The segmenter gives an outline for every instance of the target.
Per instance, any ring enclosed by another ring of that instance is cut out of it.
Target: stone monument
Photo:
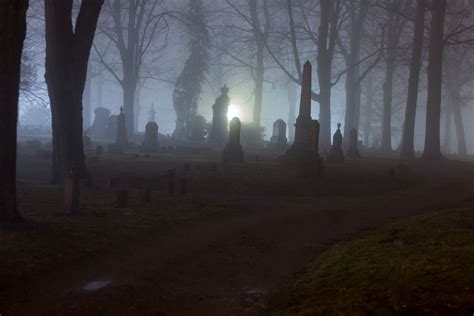
[[[347,153],[347,157],[350,158],[359,158],[361,157],[358,149],[359,142],[358,139],[358,133],[357,129],[353,128],[352,128],[350,132],[349,139],[349,148]]]
[[[281,119],[279,119],[274,122],[273,127],[273,134],[271,138],[271,140],[272,148],[278,151],[282,151],[287,149],[288,145],[288,141],[286,135],[287,126],[285,122]]]
[[[343,137],[341,132],[340,129],[341,125],[339,122],[337,125],[338,128],[333,137],[333,143],[331,148],[329,154],[328,160],[332,162],[344,162],[344,156],[342,148]]]
[[[142,146],[142,152],[147,153],[152,153],[157,152],[159,148],[158,135],[159,126],[155,122],[151,122],[151,121],[146,124],[144,140]]]
[[[110,141],[115,141],[117,136],[118,120],[118,115],[110,115],[108,118],[106,133],[106,139]]]
[[[236,117],[231,120],[230,125],[229,136],[228,141],[223,151],[223,163],[243,163],[244,159],[244,154],[240,143],[241,123],[239,119]]]
[[[221,89],[221,96],[216,99],[215,103],[212,108],[213,110],[213,114],[212,125],[209,137],[209,142],[221,146],[226,143],[228,135],[228,123],[227,114],[230,103],[230,99],[228,95],[229,91],[228,87],[225,85]]]
[[[94,110],[94,121],[92,125],[86,131],[87,135],[94,139],[105,139],[107,136],[107,128],[109,117],[111,113],[107,108],[99,107]]]
[[[319,137],[319,121],[311,119],[311,104],[312,82],[312,64],[308,61],[304,64],[301,95],[299,115],[296,121],[295,128],[295,138],[294,142],[288,151],[281,157],[281,161],[285,164],[295,165],[301,174],[308,175],[320,175],[321,163],[318,151]]]
[[[151,107],[150,111],[148,113],[148,122],[156,122],[156,113],[154,109],[154,104],[152,104]]]

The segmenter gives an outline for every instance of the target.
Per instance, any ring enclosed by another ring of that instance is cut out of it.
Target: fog
[[[189,30],[199,28],[208,40],[197,43],[206,49],[205,63],[195,97],[197,106],[191,115],[202,115],[208,123],[212,121],[212,107],[224,83],[230,88],[231,108],[243,123],[256,124],[263,128],[262,138],[269,142],[274,122],[281,118],[292,127],[290,103],[297,104],[293,111],[297,117],[300,89],[297,66],[308,60],[313,64],[313,91],[319,94],[318,69],[318,42],[321,7],[316,1],[304,1],[292,4],[293,27],[291,27],[287,1],[202,1],[201,21],[191,20],[189,3],[185,1],[145,1],[145,22],[136,29],[140,40],[134,55],[141,60],[132,62],[136,78],[124,78],[123,56],[117,45],[118,35],[111,8],[118,1],[106,1],[101,11],[88,65],[88,73],[83,96],[83,113],[85,134],[94,120],[94,110],[99,107],[107,108],[115,115],[120,114],[120,107],[124,106],[127,115],[131,106],[124,101],[124,81],[136,81],[133,104],[135,133],[143,133],[153,103],[160,134],[176,136],[177,118],[173,94],[176,90],[176,83],[191,52],[193,33]],[[360,93],[358,110],[359,120],[354,125],[365,147],[375,149],[381,146],[383,136],[384,88],[386,82],[387,62],[393,52],[394,65],[389,118],[391,149],[399,150],[404,125],[414,26],[415,2],[410,1],[403,7],[392,6],[391,1],[367,1],[367,8],[361,21],[359,53],[355,65],[350,65],[346,55],[351,46],[351,33],[354,29],[351,15],[361,14],[362,9],[352,1],[341,1],[331,68],[330,126],[331,136],[340,122],[345,130],[348,102],[347,77],[352,67],[357,67]],[[453,100],[448,71],[444,71],[440,124],[441,144],[445,153],[458,153],[458,128],[464,130],[467,154],[474,153],[474,110],[471,92],[474,82],[471,69],[473,51],[470,25],[473,21],[470,1],[459,1],[454,4],[449,3],[445,25],[445,38],[452,41],[445,46],[444,69],[448,68],[460,58],[465,73],[457,102]],[[22,79],[19,116],[20,136],[27,134],[34,127],[41,128],[46,136],[51,133],[51,116],[47,87],[44,79],[45,37],[43,1],[31,1],[27,21],[28,27],[22,61]],[[414,141],[416,151],[423,151],[425,137],[428,53],[430,41],[430,12],[427,12],[418,98],[417,102]],[[263,81],[260,119],[255,122],[254,113],[259,79]],[[127,42],[129,35],[126,27],[128,10],[127,1],[121,1],[123,39]],[[320,119],[320,104],[313,97],[312,106],[312,118]],[[397,27],[396,47],[389,47],[390,27]],[[462,122],[453,115],[452,106],[460,106]],[[296,86],[296,99],[289,100],[289,85]],[[79,10],[79,0],[73,9],[73,17]]]

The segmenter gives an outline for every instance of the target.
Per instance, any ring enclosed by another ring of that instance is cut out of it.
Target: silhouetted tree
[[[17,209],[16,192],[16,153],[18,106],[21,62],[22,50],[26,32],[26,12],[28,5],[28,0],[1,0],[0,5],[0,87],[0,142],[2,146],[0,153],[0,173],[2,176],[2,183],[0,187],[0,222],[19,220],[21,218]]]
[[[382,127],[381,150],[384,151],[392,151],[392,146],[391,142],[392,136],[392,113],[393,91],[394,74],[397,67],[397,56],[400,49],[399,45],[402,33],[407,20],[404,15],[410,8],[411,1],[405,0],[386,0],[387,7],[386,10],[388,19],[386,27],[386,46],[385,63],[386,67],[385,72],[385,80],[383,88],[383,114]]]
[[[425,15],[427,0],[418,0],[416,12],[414,32],[411,61],[409,79],[406,110],[401,145],[401,152],[400,154],[402,159],[411,159],[415,158],[414,145],[414,136],[416,116],[416,111],[418,94],[420,70],[422,65],[422,57],[423,47],[424,29]]]
[[[87,69],[90,52],[100,11],[104,0],[82,0],[74,27],[73,22],[73,0],[45,0],[46,46],[46,71],[45,76],[49,94],[52,117],[53,139],[53,156],[52,179],[53,183],[59,183],[63,181],[64,175],[72,166],[75,160],[82,174],[86,174],[85,157],[83,147],[83,125],[82,100],[87,73]]]
[[[165,18],[168,13],[162,10],[163,0],[107,0],[103,16],[104,20],[99,24],[100,35],[104,35],[99,42],[94,45],[95,50],[100,61],[106,69],[121,86],[123,94],[123,105],[126,118],[127,132],[130,139],[136,129],[134,116],[135,114],[134,104],[136,91],[140,81],[143,77],[142,69],[148,54],[153,51],[159,52],[165,48],[167,42],[157,43],[156,39],[159,35],[167,32],[168,24]],[[117,50],[119,60],[114,60],[115,54],[111,53],[109,44],[113,44]]]
[[[207,27],[207,21],[204,10],[202,0],[189,0],[186,31],[189,37],[189,50],[190,54],[179,77],[178,77],[173,95],[173,102],[177,117],[176,122],[176,127],[173,135],[176,139],[183,140],[188,139],[191,128],[190,125],[197,113],[198,104],[202,90],[202,84],[205,78],[205,75],[209,68],[209,59],[210,39]]]
[[[432,8],[431,31],[429,52],[428,75],[427,108],[426,119],[425,145],[422,158],[427,160],[438,159],[442,158],[440,144],[440,125],[441,105],[442,71],[444,43],[444,26],[447,3],[447,0],[436,0],[431,3]]]

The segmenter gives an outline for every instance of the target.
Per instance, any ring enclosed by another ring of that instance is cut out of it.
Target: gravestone
[[[118,150],[122,152],[127,148],[128,144],[125,113],[124,115],[123,111],[123,107],[120,108],[120,113],[118,117],[117,126],[117,131],[116,140],[115,144],[117,149]]]
[[[87,129],[86,132],[91,138],[103,140],[103,139],[107,138],[107,127],[109,123],[109,117],[111,113],[109,109],[101,107],[99,107],[94,110],[94,120],[92,126]]]
[[[311,119],[311,105],[312,83],[312,64],[308,61],[304,64],[301,95],[299,115],[296,121],[295,128],[295,140],[290,148],[280,159],[282,163],[296,166],[300,174],[307,176],[320,174],[321,161],[318,153],[319,137],[319,121]]]
[[[159,148],[158,137],[158,132],[159,128],[157,124],[154,122],[148,122],[145,129],[145,133],[144,140],[142,146],[142,152],[148,153],[152,153],[157,152]]]
[[[150,111],[148,113],[148,122],[156,122],[156,113],[154,109],[154,104],[152,104],[151,107]]]
[[[228,95],[229,91],[228,87],[225,85],[221,90],[221,96],[216,99],[215,103],[212,107],[213,113],[212,125],[209,137],[209,142],[221,146],[226,143],[228,136],[228,120],[227,116],[228,110],[230,103],[230,99]]]
[[[361,157],[358,149],[359,142],[358,139],[358,131],[354,128],[352,128],[350,132],[349,139],[349,148],[347,153],[347,157],[350,158],[359,158]]]
[[[191,133],[190,138],[189,140],[193,142],[204,143],[207,133],[207,122],[206,120],[203,116],[199,115],[198,116],[194,116],[191,121]]]
[[[287,149],[288,145],[288,141],[286,135],[287,126],[285,122],[281,119],[279,119],[274,122],[273,127],[273,134],[271,138],[271,140],[272,148],[278,151],[282,151]]]
[[[344,156],[342,148],[342,144],[343,140],[342,134],[340,130],[341,124],[339,123],[336,125],[338,126],[337,130],[333,136],[333,143],[331,148],[329,154],[328,160],[332,162],[344,162]]]
[[[239,119],[236,117],[231,120],[228,141],[223,151],[223,163],[243,163],[244,159],[244,154],[240,143],[241,123]]]
[[[70,171],[66,176],[64,185],[65,203],[65,213],[68,215],[76,215],[79,213],[80,203],[80,171],[78,163],[75,160]]]
[[[118,120],[118,115],[113,115],[109,116],[107,125],[106,134],[106,139],[110,141],[115,141],[117,136]]]

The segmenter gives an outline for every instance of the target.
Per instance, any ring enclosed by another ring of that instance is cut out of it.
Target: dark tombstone
[[[221,146],[226,143],[228,135],[228,117],[227,119],[228,108],[230,104],[230,99],[228,95],[229,89],[225,85],[221,90],[221,96],[216,99],[215,103],[212,107],[213,113],[212,125],[209,137],[209,142]]]
[[[350,132],[349,139],[349,148],[347,153],[347,157],[350,158],[359,158],[361,157],[358,149],[359,142],[358,139],[358,133],[356,129],[354,128],[352,128]]]
[[[125,113],[124,115],[123,111],[123,107],[120,108],[120,113],[118,117],[117,128],[117,135],[115,145],[116,145],[118,150],[122,152],[127,148],[128,144]]]
[[[286,135],[287,126],[285,122],[281,119],[279,119],[273,123],[273,135],[271,139],[272,148],[278,151],[282,151],[287,149],[288,145],[288,141]]]
[[[152,153],[157,152],[159,148],[158,137],[158,132],[159,128],[157,124],[154,122],[149,122],[146,124],[144,140],[142,146],[142,151],[146,153]]]
[[[318,151],[319,139],[319,124],[317,120],[312,120],[311,115],[312,72],[312,65],[308,60],[304,66],[303,72],[302,87],[299,114],[295,126],[295,139],[291,147],[281,158],[281,160],[284,164],[295,165],[301,175],[309,176],[314,175],[319,175],[319,171],[321,163]]]
[[[198,116],[194,116],[191,121],[191,134],[189,140],[193,142],[204,143],[207,133],[207,127],[208,125],[206,120],[203,116],[199,115]]]
[[[128,191],[124,189],[122,189],[117,191],[117,195],[116,206],[118,208],[127,208],[128,206]]]
[[[115,141],[117,136],[118,119],[118,115],[113,115],[109,116],[107,125],[106,134],[106,139],[110,141]]]
[[[148,113],[148,122],[156,122],[156,113],[154,109],[154,105],[152,103],[150,111]]]
[[[236,117],[231,120],[228,141],[223,151],[223,163],[243,163],[244,159],[244,154],[240,143],[241,123],[239,119]]]
[[[78,163],[75,161],[72,167],[70,172],[66,175],[65,180],[64,186],[65,200],[65,213],[68,215],[75,215],[79,213],[80,203],[80,172]]]
[[[92,138],[97,139],[103,139],[107,138],[107,127],[109,123],[109,117],[111,113],[109,109],[101,107],[99,107],[94,110],[94,121],[92,125],[92,126],[87,129],[87,134],[91,136]]]
[[[342,149],[342,145],[343,139],[342,134],[340,130],[341,124],[339,123],[337,124],[338,128],[333,137],[333,143],[331,148],[329,154],[328,160],[332,162],[344,162],[344,154]]]

